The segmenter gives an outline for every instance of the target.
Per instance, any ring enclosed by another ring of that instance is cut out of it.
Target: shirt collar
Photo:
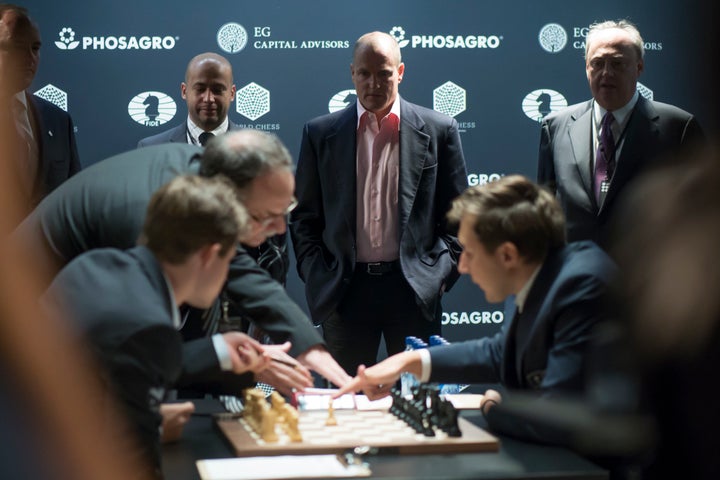
[[[616,123],[621,131],[624,129],[625,124],[629,117],[629,115],[635,106],[639,98],[639,92],[636,90],[629,102],[622,107],[612,112]],[[602,119],[607,111],[596,102],[593,102],[593,112],[596,129],[599,129],[602,122]]]
[[[24,106],[26,111],[28,110],[27,99],[26,94],[25,96],[25,91],[20,91],[14,95],[14,98],[18,100]]]
[[[182,324],[180,316],[179,311],[174,294],[173,288],[167,276],[163,272],[163,277],[166,283],[169,295],[169,299],[171,307],[172,313],[172,323],[174,328],[178,330],[181,328]]]
[[[189,142],[196,145],[200,145],[198,138],[200,134],[204,132],[204,130],[196,125],[191,119],[192,118],[188,117],[187,122]],[[229,123],[229,117],[226,116],[223,122],[215,129],[210,132],[216,136],[220,135],[228,131]]]
[[[518,312],[522,313],[528,295],[542,266],[541,263],[535,270],[520,291],[516,294],[515,298],[515,302]]]
[[[395,114],[398,119],[398,124],[399,126],[400,114],[400,96],[398,95],[395,101],[392,106],[390,112],[387,114]],[[357,113],[357,122],[356,129],[360,127],[360,122],[363,114],[368,111],[362,106],[361,102],[357,101],[356,103]]]

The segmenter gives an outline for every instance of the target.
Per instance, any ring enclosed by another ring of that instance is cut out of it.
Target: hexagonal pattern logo
[[[654,100],[654,93],[651,89],[639,82],[636,82],[636,87],[639,93],[648,100]]]
[[[240,114],[252,121],[254,121],[270,111],[270,91],[253,82],[241,88],[236,93],[236,111]]]
[[[52,103],[65,111],[69,110],[68,109],[68,97],[67,93],[51,84],[49,84],[33,93],[36,94],[35,95],[48,101]]]
[[[433,109],[439,112],[447,115],[453,117],[466,110],[466,90],[450,81],[433,90]]]

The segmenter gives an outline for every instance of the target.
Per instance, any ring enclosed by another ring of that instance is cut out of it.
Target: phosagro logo
[[[495,35],[412,35],[408,41],[406,38],[406,31],[400,26],[393,26],[389,33],[398,43],[401,48],[411,45],[412,48],[452,48],[483,49],[488,48],[493,49],[499,47],[503,37]]]
[[[161,92],[153,91],[149,91],[138,94],[130,100],[128,107],[128,112],[133,120],[142,125],[152,127],[156,127],[164,124],[170,121],[175,116],[177,109],[176,102],[169,96]]]
[[[469,186],[484,185],[490,182],[498,180],[506,174],[496,173],[471,173],[467,175],[467,177]]]
[[[68,27],[63,27],[59,32],[59,40],[54,43],[60,50],[73,50],[82,44],[82,50],[89,50],[168,50],[174,48],[177,37],[167,36],[98,36],[87,36],[81,37],[81,40],[75,40],[76,34],[72,28]]]
[[[442,325],[460,325],[465,324],[469,325],[490,324],[501,324],[504,320],[504,313],[501,311],[475,311],[471,312],[443,312],[441,322]]]

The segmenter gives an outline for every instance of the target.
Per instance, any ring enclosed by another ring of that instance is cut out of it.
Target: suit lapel
[[[628,122],[624,136],[624,143],[621,148],[620,154],[616,163],[616,168],[603,204],[598,213],[602,213],[633,175],[637,168],[637,164],[643,159],[651,155],[648,150],[649,146],[657,144],[657,138],[659,134],[657,123],[658,115],[651,103],[640,96]]]
[[[570,126],[568,130],[573,156],[573,160],[578,174],[582,181],[583,188],[587,195],[587,200],[595,205],[591,167],[593,163],[594,153],[592,147],[592,107],[592,100],[586,104],[584,111],[578,112],[571,117],[575,120]]]
[[[42,192],[47,188],[48,178],[48,168],[45,156],[46,151],[45,147],[49,144],[50,138],[53,134],[46,125],[40,108],[41,104],[35,100],[35,96],[25,92],[26,98],[26,103],[32,115],[31,124],[37,147],[38,162],[37,169],[37,174],[33,186],[33,195],[37,194],[39,188]]]
[[[170,137],[170,142],[179,143],[188,143],[187,136],[187,124],[186,122],[174,128]]]
[[[400,130],[399,175],[398,185],[399,231],[404,231],[409,219],[414,200],[416,196],[422,173],[429,146],[430,136],[423,132],[424,122],[416,112],[412,105],[400,98],[401,118]]]
[[[356,146],[357,112],[356,103],[347,107],[325,139],[328,145],[327,152],[332,152],[332,158],[325,157],[323,166],[327,168],[324,174],[331,184],[335,184],[337,189],[335,200],[341,203],[341,209],[344,213],[347,227],[354,237],[356,230],[356,197],[357,193],[356,170]]]

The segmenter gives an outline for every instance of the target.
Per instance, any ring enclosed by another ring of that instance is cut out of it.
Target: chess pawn
[[[277,417],[277,413],[270,408],[266,403],[262,409],[260,425],[261,427],[261,432],[260,434],[263,440],[268,443],[274,443],[278,441],[278,436],[275,430],[275,428]]]
[[[328,417],[325,423],[326,426],[336,426],[337,424],[337,419],[335,418],[334,411],[333,401],[334,400],[330,399],[328,409]]]
[[[285,422],[285,430],[291,442],[302,442],[302,436],[299,430],[299,415],[297,411],[291,405],[285,404],[283,406]]]

